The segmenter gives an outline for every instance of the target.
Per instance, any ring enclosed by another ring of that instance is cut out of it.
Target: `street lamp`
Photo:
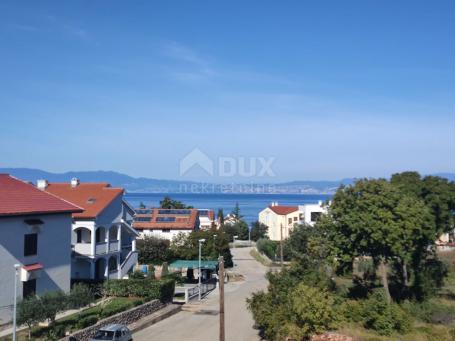
[[[201,253],[202,243],[206,242],[205,241],[205,239],[199,239],[199,265],[198,282],[199,290],[198,296],[200,302],[201,299]]]
[[[20,264],[14,264],[15,271],[14,288],[13,315],[13,341],[16,341],[16,321],[17,299],[17,284],[18,272],[20,268]]]
[[[217,234],[214,234],[213,237],[215,250],[219,249],[218,248],[216,244]],[[220,253],[218,251],[218,253],[220,257]]]
[[[238,235],[234,235],[233,238],[233,245],[235,249],[235,242],[237,238],[238,240]]]

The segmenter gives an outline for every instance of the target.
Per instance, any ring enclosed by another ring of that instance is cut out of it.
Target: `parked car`
[[[98,330],[94,336],[90,341],[98,341],[102,340],[117,341],[133,341],[132,335],[129,329],[125,325],[117,324],[113,324],[104,327]]]

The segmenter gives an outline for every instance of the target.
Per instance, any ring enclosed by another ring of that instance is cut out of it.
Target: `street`
[[[251,247],[231,249],[234,259],[234,271],[241,274],[245,277],[244,281],[226,283],[225,288],[225,312],[226,340],[237,341],[247,341],[260,340],[257,330],[253,329],[254,322],[250,313],[246,307],[246,299],[255,291],[266,288],[267,282],[264,276],[268,269],[250,256]],[[196,341],[211,341],[218,340],[219,330],[219,290],[215,289],[203,301],[200,308],[196,306],[195,312],[183,311],[134,334],[134,341],[162,340],[171,341],[175,340]]]

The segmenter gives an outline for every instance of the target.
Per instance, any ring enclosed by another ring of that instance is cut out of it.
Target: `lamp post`
[[[237,238],[238,240],[238,235],[234,235],[236,236],[233,236],[233,245],[235,249],[235,242]]]
[[[198,296],[199,302],[201,299],[201,253],[202,243],[206,242],[205,241],[205,239],[199,239],[199,263],[198,284],[199,288],[198,292]]]
[[[251,230],[250,226],[248,230],[250,232],[248,232],[249,246],[251,246]]]
[[[217,234],[214,234],[213,237],[215,250],[217,250],[218,249],[216,243],[217,238]],[[220,257],[219,249],[218,252],[218,253]]]
[[[17,308],[17,285],[18,271],[20,268],[20,264],[14,264],[15,272],[14,287],[14,291],[13,310],[13,341],[16,341],[16,318],[17,312],[16,314]]]

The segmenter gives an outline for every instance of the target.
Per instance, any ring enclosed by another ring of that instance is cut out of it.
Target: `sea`
[[[246,222],[250,224],[258,219],[258,213],[273,202],[278,202],[279,205],[300,205],[312,203],[316,203],[321,200],[323,201],[331,199],[332,195],[322,194],[244,194],[200,193],[127,193],[124,198],[135,208],[139,207],[140,203],[144,203],[148,207],[159,207],[159,202],[166,196],[192,206],[199,209],[212,209],[217,213],[218,209],[223,209],[224,215],[230,214],[238,202],[241,214]]]

